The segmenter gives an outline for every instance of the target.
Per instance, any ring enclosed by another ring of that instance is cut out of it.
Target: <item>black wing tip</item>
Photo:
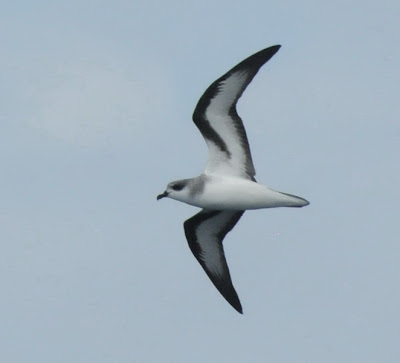
[[[268,50],[272,53],[271,57],[272,56],[278,52],[281,47],[281,46],[282,45],[278,44],[267,48],[265,49]]]
[[[281,47],[281,45],[275,45],[266,48],[255,53],[239,64],[253,63],[254,61],[254,65],[258,68],[259,68],[264,64],[270,60],[279,50]]]
[[[231,304],[234,309],[239,313],[243,315],[243,309],[239,301],[238,304],[232,305],[234,304]]]
[[[260,68],[266,63],[277,53],[281,46],[282,45],[274,45],[256,52],[239,63],[224,75],[221,77],[210,86],[215,88],[215,84],[217,84],[227,78],[234,73],[239,72],[245,71],[249,71],[249,77],[247,81],[245,86],[242,91],[243,92],[244,90],[254,77],[257,73]]]
[[[236,291],[231,281],[230,276],[229,277],[229,282],[225,281],[221,281],[211,278],[210,274],[207,273],[214,284],[223,297],[235,310],[241,314],[243,314],[243,309],[240,300]]]
[[[235,310],[241,314],[243,314],[243,309],[240,300],[234,287],[233,286],[231,281],[227,282],[228,281],[220,281],[213,279],[211,275],[207,272],[207,274],[210,278],[213,283],[222,296]]]
[[[261,51],[261,52],[265,51],[269,51],[274,54],[281,48],[281,45],[279,44],[278,44],[268,47]]]

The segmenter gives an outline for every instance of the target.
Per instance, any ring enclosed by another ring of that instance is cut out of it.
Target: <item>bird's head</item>
[[[188,185],[190,180],[187,179],[183,180],[179,180],[171,182],[168,184],[166,190],[161,194],[157,196],[157,200],[159,200],[165,197],[166,197],[180,201],[186,202],[187,199],[189,195],[189,190]]]

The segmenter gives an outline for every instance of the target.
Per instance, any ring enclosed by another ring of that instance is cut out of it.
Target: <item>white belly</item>
[[[189,204],[206,209],[225,210],[243,210],[267,208],[282,207],[299,207],[307,205],[309,203],[301,198],[295,196],[284,194],[252,181],[238,178],[225,178],[212,176],[208,177],[203,191],[192,199]]]

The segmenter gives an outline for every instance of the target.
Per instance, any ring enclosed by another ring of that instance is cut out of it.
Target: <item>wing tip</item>
[[[263,62],[266,62],[271,58],[278,52],[282,45],[278,44],[266,48],[260,51],[259,54],[265,54],[267,57],[265,61]]]
[[[272,46],[269,48],[271,50],[272,54],[273,55],[274,55],[278,52],[281,47],[281,45],[279,44]]]
[[[221,294],[225,299],[235,310],[241,314],[243,314],[243,309],[239,298],[235,289],[231,283],[229,287],[228,290],[227,290],[216,285],[217,288]]]
[[[239,304],[236,306],[232,305],[238,313],[242,314],[243,316],[243,309],[239,301]]]

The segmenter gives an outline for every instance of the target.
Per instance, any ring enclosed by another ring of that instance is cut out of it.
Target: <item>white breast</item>
[[[299,207],[309,203],[295,196],[284,194],[252,181],[244,179],[232,177],[207,176],[207,181],[202,193],[194,197],[192,201],[187,201],[187,203],[206,209],[221,210],[243,210],[267,208],[282,207]]]

